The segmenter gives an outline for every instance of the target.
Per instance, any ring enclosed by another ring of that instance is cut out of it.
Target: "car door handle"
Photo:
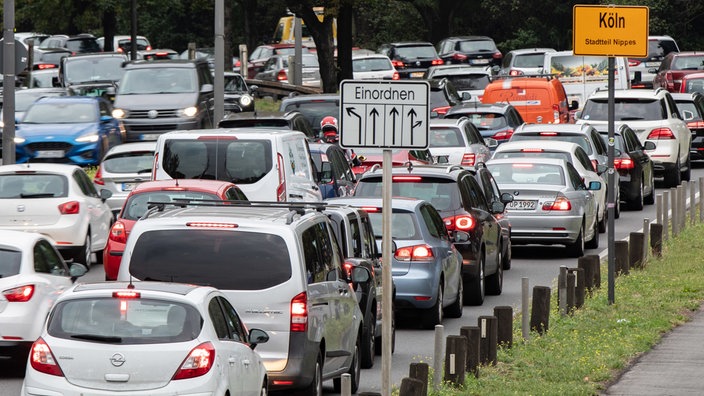
[[[236,359],[233,357],[229,357],[228,360],[228,362],[230,366],[234,366],[236,362]]]
[[[340,295],[347,295],[349,291],[349,289],[347,288],[339,288],[338,290]]]
[[[250,361],[248,359],[244,359],[243,361],[242,359],[242,365],[243,363],[244,367],[249,367],[250,365]]]

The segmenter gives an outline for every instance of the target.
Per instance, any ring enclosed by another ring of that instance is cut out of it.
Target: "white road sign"
[[[341,82],[340,94],[341,98],[339,130],[341,146],[347,148],[364,147],[422,149],[428,147],[429,101],[429,85],[427,81],[346,80]]]

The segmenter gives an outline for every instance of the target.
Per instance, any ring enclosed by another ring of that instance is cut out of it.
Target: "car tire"
[[[475,306],[480,306],[483,304],[486,292],[485,286],[486,286],[485,280],[484,255],[483,250],[480,254],[480,260],[477,264],[478,270],[476,274],[464,286],[464,294],[465,292],[464,300],[469,304]]]
[[[681,178],[682,174],[681,169],[680,162],[678,158],[674,168],[669,171],[665,176],[665,181],[666,187],[677,187],[681,182]],[[679,157],[679,153],[678,156]]]
[[[569,254],[573,257],[580,257],[584,255],[585,244],[584,237],[584,223],[580,228],[579,233],[575,241],[566,245]]]
[[[443,286],[441,283],[438,287],[438,292],[436,298],[436,303],[430,308],[425,310],[422,315],[423,327],[427,329],[434,329],[435,326],[442,323],[443,315],[443,309],[442,305],[443,295]]]
[[[503,259],[503,255],[500,249],[499,254],[497,269],[495,273],[489,276],[487,276],[485,281],[486,285],[486,294],[493,295],[499,295],[502,293],[503,277],[503,264],[502,266]]]
[[[644,197],[644,204],[649,205],[651,205],[655,203],[655,186],[653,178],[654,178],[651,171],[650,182],[650,194]]]
[[[322,365],[323,365],[322,361],[323,360],[319,352],[315,365],[315,371],[314,376],[310,384],[302,390],[296,394],[300,396],[323,396],[323,388]]]
[[[370,312],[365,319],[365,330],[363,331],[361,343],[361,366],[366,369],[374,367],[374,359],[376,352],[376,339],[375,335],[376,325],[376,319]]]
[[[691,177],[691,159],[689,155],[688,154],[686,161],[686,170],[682,171],[681,176],[681,180],[684,181],[690,181]]]
[[[509,238],[505,248],[503,246],[502,249],[505,249],[503,255],[502,260],[503,258],[502,267],[504,271],[512,269],[511,268],[512,247],[511,245],[510,238]]]
[[[607,215],[608,213],[605,204],[604,209],[604,213],[601,219],[601,220],[596,221],[598,222],[598,229],[599,233],[605,233],[607,228]],[[598,211],[599,209],[597,207],[597,217],[598,215]]]
[[[644,206],[644,182],[641,176],[641,180],[638,192],[637,191],[637,196],[630,202],[629,203],[629,208],[632,210],[642,210]]]
[[[597,249],[599,246],[599,236],[598,227],[595,221],[594,229],[594,233],[593,238],[585,243],[585,248],[592,249]]]
[[[80,263],[85,265],[89,270],[92,263],[91,240],[90,233],[89,229],[84,241],[84,245],[83,245],[77,249],[73,257],[73,261],[76,263]]]
[[[259,396],[268,396],[268,388],[267,379],[265,378],[262,385],[261,390],[260,388]]]
[[[350,367],[347,372],[350,376],[351,392],[353,394],[357,393],[359,386],[361,373],[360,354],[360,341],[358,336],[354,349],[353,358]],[[334,392],[341,393],[342,388],[342,384],[341,377],[337,377],[333,379]]]
[[[464,299],[463,285],[464,283],[460,276],[458,287],[458,292],[456,297],[456,301],[449,306],[447,308],[445,313],[447,317],[454,318],[458,318],[462,317],[463,313]]]

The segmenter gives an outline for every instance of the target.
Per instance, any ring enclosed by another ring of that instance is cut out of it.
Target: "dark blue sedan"
[[[103,156],[110,148],[123,142],[124,128],[118,120],[112,117],[110,103],[101,97],[68,96],[64,97],[45,97],[38,100],[29,108],[16,128],[16,163],[39,162],[69,163],[81,166],[98,165]]]

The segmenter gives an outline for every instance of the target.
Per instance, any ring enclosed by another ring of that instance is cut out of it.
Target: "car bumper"
[[[509,214],[511,221],[511,242],[513,245],[522,244],[562,244],[571,243],[576,240],[582,225],[582,215],[558,216],[512,216]]]
[[[16,145],[16,163],[40,162],[63,163],[75,164],[81,166],[98,165],[100,161],[98,151],[98,143],[77,143],[73,141],[60,141],[56,143],[64,143],[63,148],[54,150],[33,150],[30,146],[33,142],[26,142],[22,144]],[[51,157],[42,157],[42,151],[48,152],[52,152]]]
[[[668,169],[673,169],[678,159],[679,146],[678,141],[673,139],[674,140],[649,140],[656,144],[656,149],[647,151],[647,154],[652,158],[654,171],[656,176],[662,176],[664,171]]]
[[[690,159],[694,161],[704,161],[704,131],[700,130],[692,130],[692,138],[690,152]]]
[[[124,119],[123,121],[126,131],[126,137],[128,142],[137,141],[155,141],[161,134],[175,130],[183,130],[200,129],[201,122],[200,118],[164,118],[155,120],[143,119]]]
[[[306,333],[291,334],[289,348],[286,366],[280,371],[273,371],[269,369],[266,358],[263,363],[267,369],[268,382],[270,391],[282,390],[300,388],[307,386],[313,379],[315,371],[316,356],[320,347],[319,343],[312,341],[308,339]]]
[[[434,262],[412,262],[408,268],[408,271],[401,273],[392,269],[392,276],[396,291],[396,296],[394,302],[395,308],[400,310],[409,309],[427,309],[432,307],[436,304],[439,279],[437,279],[439,272],[436,275],[435,266],[440,265]]]

